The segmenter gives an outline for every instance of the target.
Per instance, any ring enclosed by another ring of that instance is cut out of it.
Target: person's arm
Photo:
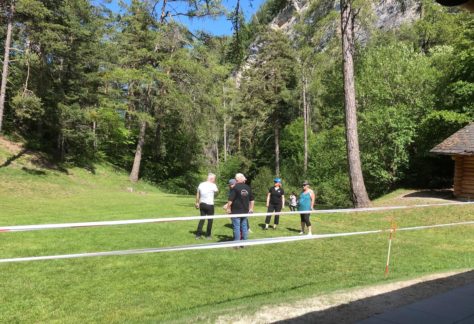
[[[200,192],[198,188],[196,195],[196,199],[195,206],[197,208],[199,208]]]
[[[253,192],[254,191],[250,190],[249,203],[249,213],[253,213],[254,205],[254,199],[255,201],[254,197]]]
[[[236,193],[234,189],[235,188],[232,188],[229,193],[228,197],[228,201],[226,205],[227,205],[227,213],[231,214],[231,207],[233,202],[236,198]]]
[[[286,196],[282,195],[282,210],[285,206],[285,197]]]
[[[314,209],[315,199],[316,198],[313,190],[312,189],[310,193],[311,201],[311,210],[313,210]]]

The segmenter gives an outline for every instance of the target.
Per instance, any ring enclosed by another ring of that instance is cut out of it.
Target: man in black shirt
[[[244,175],[240,173],[236,173],[235,179],[237,183],[230,192],[227,205],[227,212],[233,214],[245,214],[253,212],[254,204],[254,197],[251,188],[245,183],[246,179]],[[234,237],[234,241],[241,240],[247,240],[248,234],[248,225],[247,217],[233,217],[232,220]]]

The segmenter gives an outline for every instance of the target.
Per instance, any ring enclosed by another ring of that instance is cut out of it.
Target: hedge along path
[[[211,249],[250,246],[290,242],[317,239],[348,236],[363,235],[391,232],[393,228],[387,229],[353,232],[326,234],[280,237],[239,241],[231,241],[227,242],[189,245],[159,248],[152,248],[99,252],[72,254],[25,257],[0,259],[0,263],[6,263],[49,260],[89,257],[112,256],[153,253]],[[466,225],[474,225],[474,221],[466,221],[462,222],[400,228],[396,231],[402,231],[419,230]],[[364,211],[383,210],[435,206],[439,206],[454,205],[451,203],[449,204],[425,205],[388,207],[374,208],[365,208]],[[232,217],[249,216],[253,217],[267,215],[267,213],[260,213],[256,214],[246,214],[232,215]],[[178,217],[179,221],[183,219],[190,220],[203,219],[204,217],[199,216],[197,217]],[[340,210],[327,210],[325,211],[313,211],[313,213],[343,212]],[[230,215],[220,216],[209,216],[205,218],[228,218]],[[52,225],[60,225],[83,224],[85,223],[70,223],[66,224],[49,224]],[[299,212],[284,212],[279,214],[294,214]],[[458,205],[473,204],[471,203],[454,203]],[[363,211],[360,209],[351,209],[348,211]],[[86,227],[85,226],[69,226],[67,227]],[[30,225],[23,228],[28,228],[36,225]],[[38,230],[36,228],[26,230]],[[166,221],[171,221],[169,217]],[[95,222],[95,224],[105,222]],[[145,220],[136,220],[140,222]],[[54,229],[59,227],[50,227]],[[117,225],[115,224],[106,224],[109,225]],[[104,225],[95,225],[98,226],[106,226]],[[159,220],[165,220],[164,218]]]

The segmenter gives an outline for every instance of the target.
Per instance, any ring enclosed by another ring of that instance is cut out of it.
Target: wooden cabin
[[[471,123],[452,135],[441,143],[434,147],[430,152],[438,154],[450,155],[455,162],[454,183],[454,197],[465,198],[474,200],[474,122]]]

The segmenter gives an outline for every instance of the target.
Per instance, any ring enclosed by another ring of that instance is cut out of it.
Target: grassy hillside
[[[387,234],[327,239],[254,247],[239,250],[227,249],[16,263],[0,265],[0,322],[56,322],[65,323],[100,322],[211,321],[223,313],[249,313],[266,304],[299,299],[342,289],[450,270],[474,268],[474,226],[465,226],[412,232],[397,232],[394,242],[390,277],[384,278],[384,271],[387,248]],[[0,225],[10,225],[140,218],[198,214],[193,207],[194,197],[167,194],[148,184],[130,185],[126,174],[106,165],[98,165],[94,173],[78,168],[61,170],[39,155],[30,153],[21,154],[22,149],[2,140],[0,144]],[[195,222],[168,223],[7,233],[0,233],[0,258],[160,247],[201,243],[194,239]],[[312,218],[316,233],[331,233],[388,228],[392,219],[401,227],[474,220],[474,205],[356,214],[327,214]],[[284,216],[277,231],[261,231],[262,218],[251,218],[252,238],[295,235],[299,225],[299,217]],[[231,239],[232,231],[227,220],[218,220],[214,226],[214,241]],[[406,204],[407,200],[399,201],[408,191],[398,191],[374,203],[378,205]],[[410,202],[427,201],[424,197],[414,195]]]

